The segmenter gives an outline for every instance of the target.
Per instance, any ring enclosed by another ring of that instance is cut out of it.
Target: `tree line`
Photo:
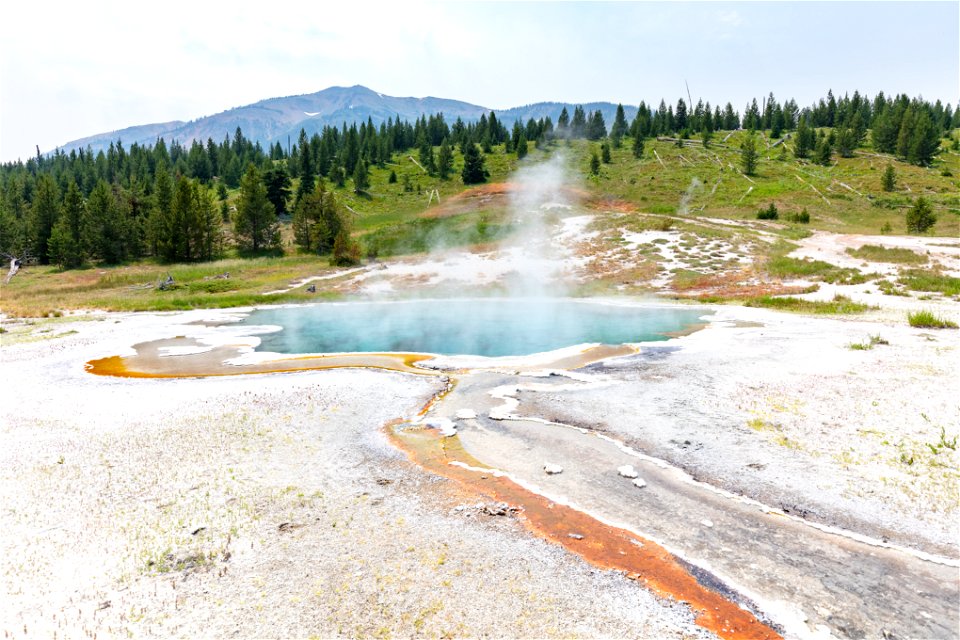
[[[628,123],[620,104],[609,131],[600,110],[588,113],[580,106],[561,110],[555,126],[550,117],[514,122],[510,129],[492,111],[473,122],[448,124],[442,113],[422,116],[413,123],[391,118],[377,126],[368,118],[366,122],[328,126],[309,137],[302,129],[296,143],[285,150],[279,142],[264,150],[260,144],[245,138],[240,128],[220,142],[194,140],[187,146],[160,138],[154,145],[111,143],[106,151],[71,150],[0,165],[0,250],[16,255],[30,254],[40,262],[75,267],[92,260],[114,263],[151,256],[167,262],[205,260],[221,255],[231,235],[237,249],[256,251],[277,247],[277,217],[292,213],[296,240],[301,249],[323,253],[334,250],[339,236],[343,256],[356,252],[349,240],[349,222],[338,206],[331,186],[344,187],[349,179],[358,193],[368,188],[370,166],[384,167],[398,154],[416,150],[420,164],[430,174],[448,180],[453,169],[455,149],[463,158],[462,181],[468,185],[486,180],[483,156],[500,147],[523,158],[530,142],[539,145],[561,139],[605,140],[604,158],[627,137],[633,138],[633,156],[642,157],[645,138],[663,135],[702,136],[705,144],[717,130],[768,130],[774,139],[790,131],[794,155],[827,164],[834,153],[848,157],[869,138],[874,149],[918,165],[930,165],[945,134],[960,125],[960,110],[904,95],[888,98],[882,92],[871,100],[857,92],[837,100],[831,92],[810,107],[800,109],[794,100],[778,102],[773,95],[746,105],[742,115],[729,102],[722,108],[700,100],[692,109],[682,97],[673,107],[662,100],[655,110],[642,101],[632,122]],[[240,188],[235,212],[227,205],[228,189]],[[299,178],[296,194],[291,192],[294,177]]]

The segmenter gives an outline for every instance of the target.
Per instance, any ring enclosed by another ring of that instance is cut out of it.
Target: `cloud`
[[[734,10],[728,10],[726,11],[720,11],[716,12],[716,20],[726,25],[733,27],[738,27],[744,23],[744,19],[738,11]]]
[[[490,3],[478,2],[328,3],[311,5],[285,0],[234,0],[229,6],[186,0],[169,0],[161,5],[100,0],[16,2],[5,8],[0,27],[0,161],[32,156],[35,143],[45,150],[83,136],[137,124],[199,117],[266,98],[314,92],[332,85],[362,84],[389,95],[451,97],[499,109],[542,100],[647,102],[672,101],[685,94],[683,79],[707,100],[740,104],[773,88],[780,98],[815,99],[826,87],[921,94],[955,103],[958,41],[956,3],[869,3],[828,3],[832,19],[821,23],[820,5],[804,3]],[[811,46],[810,36],[841,43],[853,18],[874,38],[857,44],[860,56],[840,55],[832,48]],[[916,54],[902,58],[904,65],[863,65],[863,59],[887,59],[891,38]]]

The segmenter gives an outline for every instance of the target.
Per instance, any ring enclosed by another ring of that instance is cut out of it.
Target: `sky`
[[[99,0],[12,3],[4,7],[0,31],[0,161],[23,159],[78,138],[140,124],[194,119],[267,98],[310,93],[332,86],[364,85],[386,95],[452,98],[499,110],[540,101],[650,103],[673,102],[687,93],[715,104],[730,101],[738,111],[750,100],[773,92],[778,101],[793,98],[804,107],[833,89],[834,93],[905,93],[956,105],[960,94],[960,4],[956,2],[470,2],[309,2],[234,0],[228,3],[174,0],[157,3]]]

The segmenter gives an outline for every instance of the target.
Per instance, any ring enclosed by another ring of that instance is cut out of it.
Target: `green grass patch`
[[[918,310],[920,311],[910,312],[907,317],[910,326],[917,328],[950,329],[954,329],[958,328],[957,323],[951,321],[943,318],[928,310]]]
[[[856,258],[867,261],[903,264],[923,264],[927,262],[927,257],[908,249],[900,248],[891,248],[875,245],[865,245],[857,249],[847,248],[846,253]]]
[[[943,275],[936,271],[913,269],[901,272],[899,280],[902,285],[913,291],[938,292],[947,296],[955,296],[960,295],[960,278]]]
[[[798,259],[785,256],[774,256],[766,264],[766,270],[771,275],[783,279],[793,279],[797,278],[816,279],[835,284],[858,284],[866,282],[868,278],[855,269],[843,268],[818,260]]]
[[[881,279],[876,282],[878,288],[884,295],[903,296],[910,296],[906,291],[889,280]]]
[[[855,302],[846,296],[836,295],[831,301],[815,301],[786,296],[761,296],[748,299],[743,303],[748,307],[766,308],[785,311],[823,315],[841,315],[862,313],[875,308],[865,304]]]
[[[363,236],[362,240],[365,252],[382,257],[430,252],[431,250],[495,242],[505,238],[512,230],[512,225],[504,221],[505,216],[483,212],[438,218],[417,218],[408,222],[382,227]]]

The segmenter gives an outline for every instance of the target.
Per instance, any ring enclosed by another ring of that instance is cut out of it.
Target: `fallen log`
[[[795,177],[801,182],[808,185],[812,189],[829,205],[833,205],[828,198],[813,185],[810,183],[804,180],[798,175],[795,174]]]

